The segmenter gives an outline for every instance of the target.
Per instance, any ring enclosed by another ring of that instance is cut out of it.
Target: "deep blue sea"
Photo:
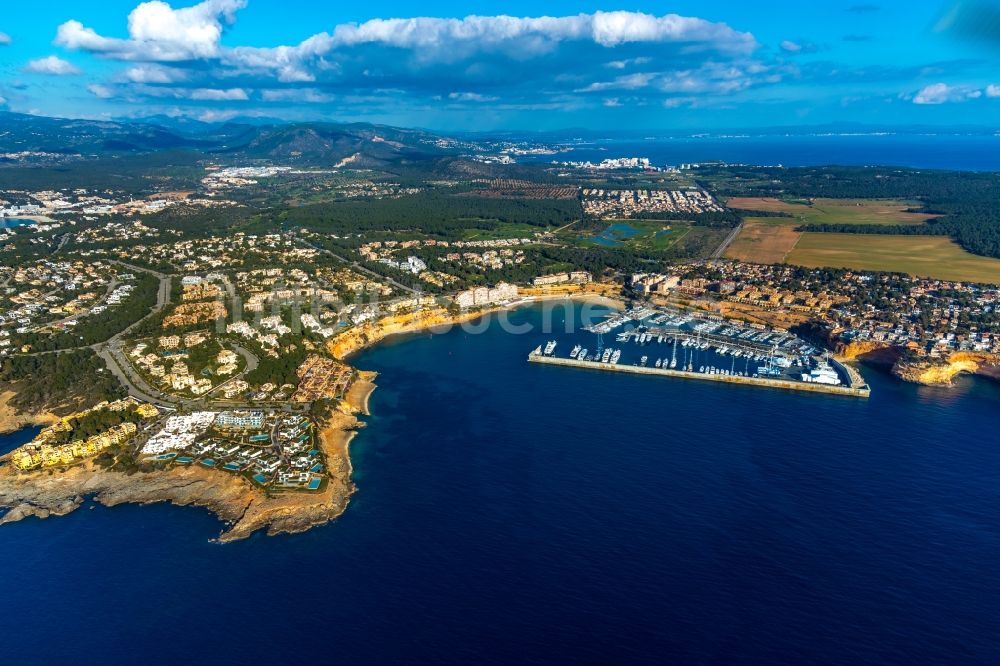
[[[1000,135],[936,135],[905,134],[867,135],[815,135],[652,138],[640,141],[614,140],[579,145],[572,152],[518,159],[548,162],[553,161],[600,161],[607,158],[630,157],[649,157],[655,166],[676,165],[716,160],[757,165],[811,166],[828,165],[862,166],[883,165],[936,169],[978,171],[1000,171]]]
[[[160,505],[83,508],[67,517],[0,526],[0,604],[6,621],[2,663],[290,663],[624,663],[998,663],[1000,651],[1000,384],[963,377],[954,388],[918,388],[867,368],[874,395],[868,400],[527,364],[528,351],[554,335],[506,333],[495,323],[483,332],[397,337],[355,358],[357,366],[381,372],[367,425],[352,445],[358,491],[342,519],[304,534],[213,545],[221,525],[204,510]],[[510,314],[512,324],[538,324],[541,310],[535,305]]]

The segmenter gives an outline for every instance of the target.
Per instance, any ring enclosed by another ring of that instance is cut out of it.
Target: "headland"
[[[218,539],[219,543],[243,539],[260,530],[272,535],[301,532],[333,520],[343,513],[354,491],[349,446],[356,431],[364,425],[355,416],[366,411],[367,398],[374,389],[375,373],[361,372],[342,403],[320,420],[318,441],[327,464],[325,483],[313,492],[274,492],[261,488],[240,475],[220,473],[203,465],[185,465],[167,464],[148,471],[129,472],[103,467],[91,459],[55,469],[19,471],[10,463],[11,453],[0,458],[0,505],[10,509],[0,520],[0,525],[32,516],[43,518],[65,515],[79,508],[89,498],[107,507],[127,503],[144,504],[167,502],[177,505],[205,507],[226,524]]]

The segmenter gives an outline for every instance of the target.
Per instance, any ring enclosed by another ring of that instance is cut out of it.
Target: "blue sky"
[[[72,117],[142,117],[159,114],[217,120],[240,116],[369,121],[441,129],[556,129],[572,127],[699,130],[854,122],[881,125],[1000,126],[1000,0],[843,1],[639,2],[535,2],[419,3],[369,1],[362,3],[274,0],[75,1],[48,0],[42,13],[32,3],[10,3],[0,15],[0,106],[13,111]]]

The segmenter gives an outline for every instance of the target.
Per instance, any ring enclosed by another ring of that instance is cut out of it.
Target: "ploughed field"
[[[755,263],[783,263],[802,235],[789,218],[768,218],[746,218],[741,232],[728,248],[725,254],[726,258]]]

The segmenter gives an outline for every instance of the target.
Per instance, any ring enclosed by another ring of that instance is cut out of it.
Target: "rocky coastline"
[[[355,488],[351,478],[349,444],[356,430],[363,425],[355,415],[364,411],[368,397],[375,387],[375,373],[362,372],[350,390],[344,402],[321,423],[320,440],[328,464],[328,477],[323,487],[317,492],[291,492],[268,494],[240,476],[225,474],[198,466],[182,467],[175,466],[131,474],[101,467],[90,461],[63,469],[19,473],[9,463],[0,466],[0,506],[10,509],[0,519],[0,525],[31,517],[45,518],[65,515],[79,508],[89,498],[107,507],[126,503],[147,504],[166,501],[176,505],[205,507],[226,524],[217,540],[222,543],[246,538],[261,529],[270,535],[301,532],[333,520],[343,513]],[[9,456],[3,456],[0,463],[6,463]]]
[[[956,352],[943,359],[910,361],[901,359],[894,364],[892,370],[893,375],[905,381],[931,386],[948,386],[953,384],[955,378],[962,374],[970,374],[1000,380],[1000,355],[970,352]]]
[[[955,378],[962,374],[970,374],[1000,381],[1000,355],[982,352],[954,352],[943,357],[911,359],[906,356],[901,349],[891,345],[875,342],[853,342],[845,345],[841,344],[836,349],[838,359],[845,362],[858,361],[888,367],[893,375],[900,380],[927,386],[948,386],[953,385]]]

